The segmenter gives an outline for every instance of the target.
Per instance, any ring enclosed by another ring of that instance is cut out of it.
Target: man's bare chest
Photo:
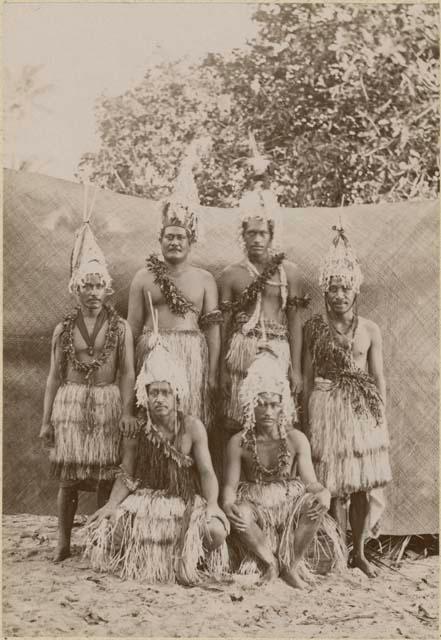
[[[334,342],[345,349],[350,349],[353,358],[357,365],[364,368],[366,362],[371,340],[369,334],[364,326],[357,327],[354,335],[344,333],[343,328],[336,325],[334,331],[332,331]]]
[[[203,283],[200,279],[193,277],[187,277],[183,276],[178,278],[169,277],[169,282],[183,295],[198,308],[202,307],[205,289]],[[163,288],[158,284],[154,282],[147,282],[143,288],[144,299],[147,306],[149,298],[149,292],[152,297],[152,302],[156,307],[167,303],[167,295],[174,295],[173,287],[164,286]]]
[[[75,326],[73,332],[73,341],[75,352],[78,358],[86,360],[89,360],[100,355],[104,348],[106,341],[106,337],[108,324],[106,321],[94,338],[93,333],[93,325],[84,324],[89,338],[86,341],[86,337],[77,326]],[[93,354],[89,353],[93,350]]]
[[[257,276],[253,276],[244,269],[238,273],[232,286],[233,294],[235,299],[240,299],[246,289],[255,281]],[[267,279],[262,290],[263,297],[267,300],[273,300],[275,301],[280,299],[281,283],[279,274],[275,273],[272,277]]]

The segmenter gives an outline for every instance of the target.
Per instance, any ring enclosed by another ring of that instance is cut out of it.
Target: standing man
[[[238,543],[239,571],[250,571],[254,558],[258,558],[263,569],[262,582],[268,582],[280,576],[292,587],[303,588],[310,574],[305,557],[309,546],[320,527],[329,540],[333,564],[339,561],[341,569],[345,564],[345,546],[332,519],[326,513],[329,508],[331,496],[328,490],[318,482],[313,468],[309,443],[303,433],[292,426],[288,413],[290,409],[290,391],[285,372],[274,353],[265,343],[249,369],[240,391],[243,430],[231,437],[227,446],[226,471],[222,505],[232,525],[232,542]]]
[[[331,511],[344,532],[346,528],[342,502],[350,499],[349,516],[353,539],[352,566],[359,568],[370,577],[375,577],[375,571],[365,557],[364,546],[367,535],[378,535],[378,522],[385,505],[381,488],[392,479],[389,461],[389,440],[385,415],[386,389],[383,371],[382,340],[380,329],[374,322],[358,316],[356,304],[362,279],[359,263],[342,228],[334,228],[337,232],[330,251],[321,268],[319,284],[324,294],[325,312],[314,316],[305,324],[304,382],[305,386],[305,430],[310,439],[313,458],[319,480],[329,489],[333,497]]]
[[[220,349],[220,335],[219,324],[222,319],[221,312],[217,309],[218,301],[216,284],[212,274],[189,263],[189,256],[192,245],[197,241],[198,231],[197,211],[199,203],[193,176],[193,167],[195,160],[195,145],[192,145],[182,164],[173,195],[161,206],[161,226],[159,238],[163,260],[154,255],[148,257],[145,268],[138,271],[131,284],[129,299],[128,321],[131,326],[136,343],[136,368],[138,372],[148,351],[153,322],[149,299],[158,313],[159,329],[163,341],[173,355],[184,362],[188,377],[190,393],[182,408],[183,412],[198,417],[208,429],[211,424],[210,394],[216,389],[218,364]]]
[[[89,224],[90,214],[77,235],[72,256],[69,291],[77,296],[79,305],[55,328],[52,341],[50,370],[45,390],[43,421],[40,434],[44,444],[51,449],[51,474],[59,479],[58,505],[58,543],[54,561],[60,561],[70,556],[70,538],[80,490],[97,490],[98,506],[104,504],[110,492],[115,465],[119,463],[119,446],[122,431],[130,437],[136,429],[134,411],[134,365],[133,340],[129,324],[120,317],[112,307],[104,302],[107,295],[112,292],[111,281],[103,255],[96,242]]]
[[[301,362],[302,340],[302,322],[300,310],[306,307],[309,301],[305,294],[301,275],[296,265],[286,260],[284,253],[274,253],[272,248],[281,234],[280,211],[275,195],[258,183],[255,190],[245,193],[240,203],[240,239],[246,255],[242,261],[226,268],[222,274],[219,282],[220,306],[224,316],[221,347],[221,388],[224,398],[223,412],[224,416],[223,429],[230,434],[241,430],[241,412],[238,394],[239,387],[256,355],[258,342],[263,338],[268,341],[278,357],[290,382],[293,395],[300,392],[302,387]],[[295,404],[291,400],[291,415],[296,418]]]
[[[108,503],[91,518],[87,531],[86,552],[95,568],[116,573],[122,577],[141,580],[148,583],[177,581],[188,585],[199,581],[199,570],[201,561],[208,572],[227,568],[227,552],[225,539],[229,531],[228,519],[218,506],[218,485],[209,454],[205,427],[197,417],[182,414],[181,409],[189,393],[186,372],[182,364],[169,353],[158,333],[155,318],[151,347],[136,381],[137,402],[140,408],[138,419],[142,427],[137,440],[124,439],[122,464]]]

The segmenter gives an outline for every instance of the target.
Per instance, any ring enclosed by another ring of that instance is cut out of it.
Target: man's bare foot
[[[373,567],[367,560],[365,557],[356,556],[352,556],[350,563],[350,568],[358,568],[370,578],[373,578],[377,576],[377,572]]]
[[[294,588],[303,589],[307,586],[307,583],[300,578],[297,571],[294,569],[289,570],[287,569],[283,569],[280,574],[280,577],[290,586]]]
[[[56,550],[54,557],[54,562],[57,563],[62,561],[67,558],[71,556],[70,548],[67,546],[58,546]]]
[[[273,581],[278,578],[279,574],[279,572],[277,564],[273,563],[269,565],[268,565],[265,571],[262,576],[259,580],[258,583],[259,585],[263,585]]]

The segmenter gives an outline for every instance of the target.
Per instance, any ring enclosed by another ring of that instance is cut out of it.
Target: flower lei
[[[146,260],[146,266],[148,270],[154,274],[154,281],[159,287],[169,308],[175,315],[184,317],[188,311],[198,312],[193,303],[187,299],[185,295],[179,289],[171,280],[167,272],[167,265],[154,254],[151,254]]]
[[[223,310],[235,313],[246,310],[255,303],[259,293],[263,292],[267,280],[268,280],[274,275],[285,258],[285,254],[283,252],[275,255],[270,259],[260,275],[256,276],[254,280],[247,286],[241,294],[239,299],[233,302],[228,301],[221,304]]]
[[[108,325],[106,332],[105,343],[101,354],[96,358],[89,362],[80,362],[76,356],[74,344],[73,333],[76,321],[81,308],[78,306],[70,313],[66,315],[63,321],[63,327],[61,341],[61,346],[64,357],[64,367],[69,360],[73,367],[76,371],[84,376],[90,384],[92,375],[96,371],[105,363],[117,346],[119,317],[116,311],[109,304],[104,304],[103,306],[107,313]]]
[[[277,459],[277,464],[271,467],[267,467],[260,462],[257,450],[257,441],[255,429],[250,429],[244,439],[245,446],[251,453],[255,475],[258,482],[270,482],[274,478],[278,478],[282,476],[288,476],[290,472],[288,466],[291,458],[291,454],[288,447],[286,436],[282,435],[279,424],[279,449]]]

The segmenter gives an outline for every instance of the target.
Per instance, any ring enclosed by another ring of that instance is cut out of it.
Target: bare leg
[[[363,571],[369,577],[376,577],[376,572],[372,566],[367,560],[364,553],[364,547],[367,527],[368,525],[368,499],[365,492],[358,492],[351,495],[351,499],[349,513],[349,517],[352,531],[353,543],[353,556],[351,566],[356,567]]]
[[[105,480],[107,481],[102,481],[98,482],[96,494],[97,502],[97,507],[98,509],[104,506],[107,502],[110,496],[111,490],[113,485],[113,481],[109,481]]]
[[[311,520],[305,511],[309,508],[309,504],[305,504],[302,510],[297,527],[295,531],[294,544],[294,563],[290,568],[284,567],[281,572],[281,576],[287,584],[293,587],[302,589],[306,586],[305,582],[301,579],[298,573],[298,566],[305,554],[317,531],[321,524],[322,518],[318,518],[315,520]]]
[[[204,545],[210,552],[221,546],[224,542],[227,536],[227,532],[222,522],[217,518],[211,518],[207,523],[207,534],[204,540]]]
[[[336,522],[345,539],[347,528],[347,513],[342,499],[337,497],[331,499],[330,514]]]
[[[244,546],[255,554],[264,564],[266,569],[259,583],[265,583],[273,580],[278,577],[279,573],[278,561],[271,551],[266,537],[263,531],[256,522],[252,508],[245,504],[241,504],[240,508],[242,516],[247,522],[247,529],[244,531],[235,531],[235,533],[241,541]]]
[[[58,521],[58,541],[54,561],[59,562],[70,556],[70,544],[72,527],[78,503],[78,489],[75,487],[60,487],[58,493],[57,499]]]

